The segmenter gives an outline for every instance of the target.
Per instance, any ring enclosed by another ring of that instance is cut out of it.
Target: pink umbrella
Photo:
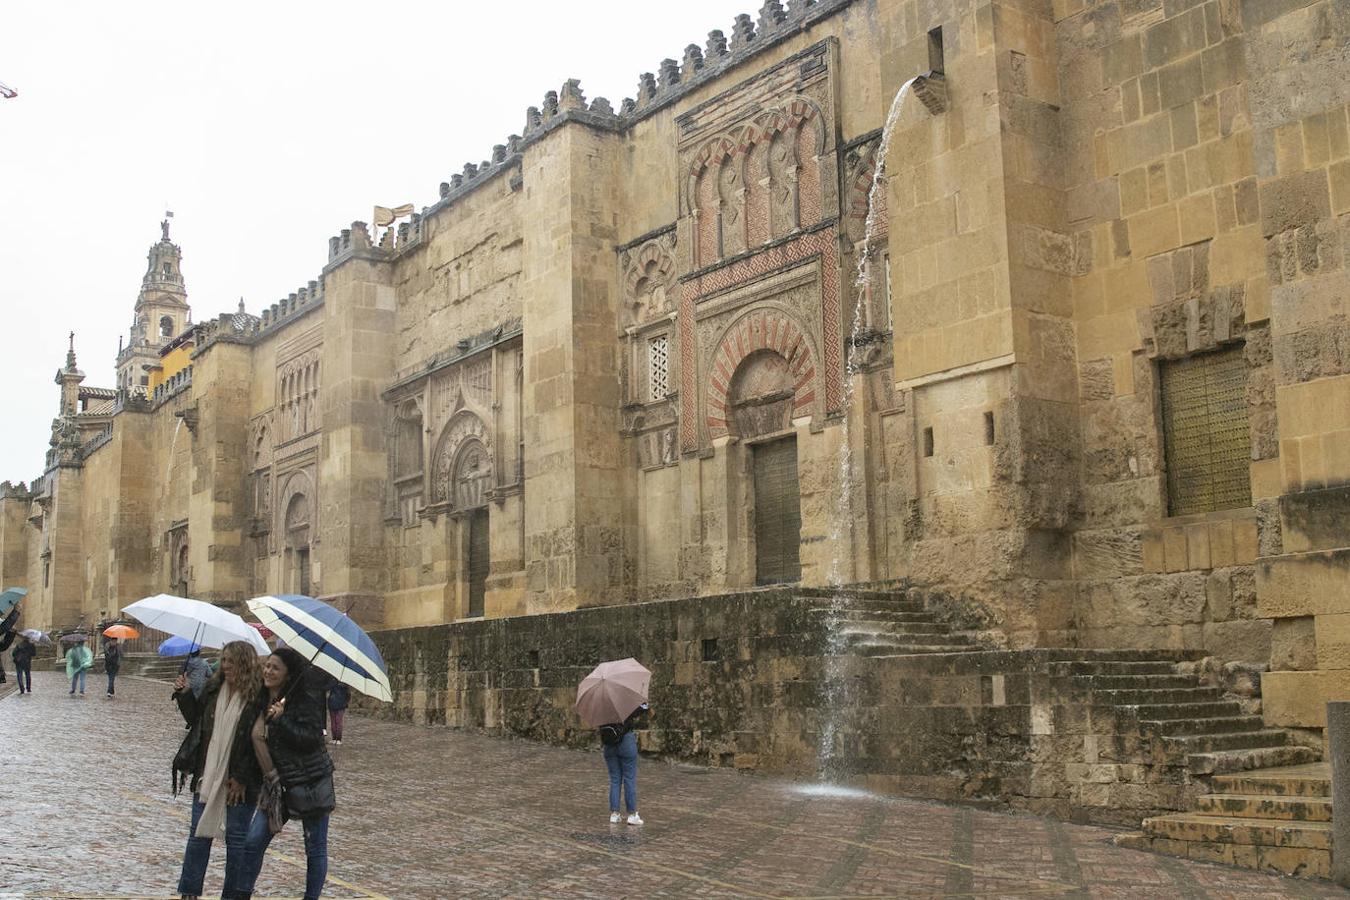
[[[591,727],[623,722],[634,710],[647,701],[651,672],[631,657],[621,660],[600,663],[579,685],[575,707],[584,722]]]

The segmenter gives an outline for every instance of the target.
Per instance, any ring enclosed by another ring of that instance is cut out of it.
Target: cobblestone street
[[[638,776],[645,827],[607,824],[604,767],[598,755],[352,717],[343,747],[333,748],[340,806],[331,823],[329,898],[556,897],[941,897],[1332,897],[1343,893],[1325,883],[1290,880],[1115,848],[1107,830],[911,801],[815,791],[780,781],[643,760]],[[183,732],[166,685],[136,678],[121,679],[117,701],[103,700],[101,679],[90,678],[87,698],[71,698],[60,674],[40,672],[31,697],[16,696],[12,681],[0,687],[0,728],[5,812],[0,898],[168,898],[175,887],[188,819],[188,797],[170,797],[170,760]],[[274,843],[256,897],[297,898],[303,888],[304,854],[299,831],[292,823]],[[207,883],[208,897],[222,882],[223,846],[216,847]]]

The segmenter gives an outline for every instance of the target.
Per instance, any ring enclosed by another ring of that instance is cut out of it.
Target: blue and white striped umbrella
[[[262,596],[247,602],[250,611],[289,646],[339,681],[367,695],[387,702],[392,700],[386,665],[375,643],[352,619],[327,603],[301,595]]]
[[[0,619],[5,618],[18,603],[25,597],[27,593],[26,589],[15,587],[6,590],[0,594]]]

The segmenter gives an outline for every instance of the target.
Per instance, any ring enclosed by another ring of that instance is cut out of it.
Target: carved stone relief
[[[438,442],[433,464],[432,477],[432,502],[437,503],[455,502],[455,488],[460,452],[469,440],[476,441],[484,450],[487,473],[491,473],[491,458],[487,451],[491,445],[483,419],[471,412],[464,411],[459,413],[446,425]]]
[[[654,237],[635,247],[623,250],[619,255],[620,280],[623,287],[623,326],[628,327],[644,324],[655,319],[669,315],[674,307],[676,282],[675,233],[671,230]]]

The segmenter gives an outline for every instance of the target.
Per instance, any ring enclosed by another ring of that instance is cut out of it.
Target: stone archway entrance
[[[465,512],[466,539],[464,555],[467,580],[467,617],[482,617],[485,613],[486,585],[491,563],[489,519],[487,493],[491,479],[491,464],[486,448],[478,439],[468,439],[456,454],[452,479],[454,509]]]
[[[762,585],[797,582],[801,577],[800,552],[801,519],[796,437],[790,433],[796,381],[788,360],[775,351],[764,349],[751,354],[744,359],[733,377],[728,394],[728,423],[732,432],[750,444],[753,479],[753,505],[756,583]]]
[[[286,509],[285,520],[286,531],[285,535],[287,572],[285,581],[288,588],[295,593],[310,597],[312,588],[310,536],[310,513],[308,497],[304,494],[296,494],[291,499]]]

